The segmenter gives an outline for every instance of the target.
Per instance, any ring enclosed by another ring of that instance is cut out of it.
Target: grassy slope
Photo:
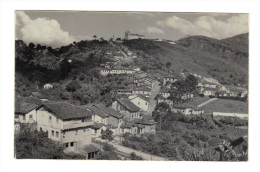
[[[244,113],[248,113],[248,104],[246,102],[231,100],[222,99],[218,99],[203,106],[203,109],[205,109],[205,112],[229,112]]]
[[[196,107],[202,103],[207,101],[211,99],[212,98],[204,97],[196,97],[192,98],[189,102],[181,104],[183,105],[186,106]]]
[[[218,40],[205,37],[197,36],[197,37],[184,39],[178,43],[173,45],[165,42],[155,42],[148,40],[132,40],[125,43],[127,47],[128,46],[133,50],[141,50],[153,57],[160,60],[164,64],[168,61],[172,62],[171,68],[175,73],[179,73],[183,70],[186,69],[188,72],[197,73],[207,77],[211,77],[230,83],[234,82],[234,77],[237,83],[242,76],[247,80],[248,76],[248,67],[246,64],[248,63],[248,59],[243,57],[247,52],[242,52],[231,46],[232,41],[229,41],[229,43],[224,43]],[[203,43],[204,47],[199,47]],[[233,75],[231,79],[230,77],[231,73]],[[229,50],[233,52],[231,54]]]

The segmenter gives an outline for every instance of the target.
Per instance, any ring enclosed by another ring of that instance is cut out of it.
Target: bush
[[[111,130],[107,129],[106,130],[101,132],[101,135],[102,139],[106,139],[110,141],[112,141],[114,139],[113,134],[113,132]]]
[[[130,155],[130,159],[133,160],[143,160],[143,159],[141,156],[137,156],[133,151]]]

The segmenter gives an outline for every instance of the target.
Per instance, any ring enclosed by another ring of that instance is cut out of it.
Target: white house
[[[146,97],[141,95],[131,95],[133,96],[129,96],[130,101],[140,108],[142,111],[146,111],[148,110],[150,105],[150,101],[149,98]]]
[[[49,89],[54,88],[52,87],[54,86],[49,83],[48,83],[44,85],[44,89]]]
[[[55,103],[46,103],[37,108],[36,114],[37,114],[37,131],[43,131],[48,133],[48,138],[52,140],[57,141],[61,143],[65,146],[67,151],[73,151],[77,148],[82,147],[91,143],[91,126],[95,124],[91,119],[93,113],[77,106],[68,103],[60,102]]]

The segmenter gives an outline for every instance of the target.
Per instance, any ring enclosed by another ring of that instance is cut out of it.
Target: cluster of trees
[[[182,114],[172,112],[167,104],[161,102],[155,109],[153,113],[154,118],[157,123],[156,134],[145,134],[140,137],[129,135],[131,134],[125,134],[124,137],[123,145],[135,149],[152,154],[169,158],[171,160],[207,161],[220,161],[220,152],[215,150],[222,143],[223,139],[229,142],[233,140],[246,134],[246,131],[234,128],[231,129],[229,126],[223,125],[219,125],[217,121],[215,121],[208,116],[186,116]],[[226,158],[221,160],[229,161],[238,160],[238,159],[234,157],[230,157],[230,159]],[[227,153],[226,156],[231,155]]]
[[[97,160],[121,160],[120,158],[115,151],[116,151],[116,149],[113,145],[106,143],[95,141],[96,142],[100,145],[102,146],[102,150],[100,151],[99,152],[95,158]]]

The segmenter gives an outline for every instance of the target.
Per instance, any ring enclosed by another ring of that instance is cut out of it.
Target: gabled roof
[[[39,105],[35,104],[28,103],[24,102],[15,102],[15,113],[18,113],[25,114],[37,108]]]
[[[136,96],[130,99],[131,100],[132,100],[138,97],[146,101],[147,102],[151,101],[150,100],[150,98],[144,96],[139,94],[136,95]]]
[[[81,106],[88,109],[89,109],[94,113],[102,117],[103,118],[109,118],[107,117],[112,116],[118,119],[119,119],[123,118],[123,114],[122,114],[111,108],[107,107],[97,104],[89,104],[91,105]]]
[[[51,103],[45,103],[41,106],[37,108],[43,107],[48,111],[52,112],[53,113],[59,117],[64,120],[71,119],[81,118],[90,117],[93,115],[94,115],[94,113],[81,107],[67,103],[63,102],[55,102]]]
[[[90,128],[95,129],[99,129],[105,125],[101,123],[98,123],[94,122],[94,124],[90,126]]]
[[[133,119],[133,122],[136,124],[149,125],[153,125],[157,123],[151,120],[141,119]]]
[[[129,122],[125,122],[119,127],[122,128],[132,128],[134,124],[135,123]]]
[[[19,97],[21,98],[16,98],[15,101],[15,113],[20,113],[25,114],[31,111],[41,105],[42,105],[42,101],[36,98],[32,97]]]
[[[91,144],[90,145],[86,145],[83,149],[88,153],[97,152],[100,150],[98,148]]]
[[[136,112],[140,111],[140,108],[138,107],[129,100],[129,99],[124,98],[122,99],[117,99],[118,103],[120,104],[129,111],[132,112]]]
[[[151,89],[147,87],[136,87],[138,88],[134,88],[133,91],[151,91]]]
[[[93,113],[103,118],[107,118],[110,116],[108,114],[101,110],[99,105],[95,104],[87,104],[89,105],[85,105],[81,106],[82,108],[91,110]]]

